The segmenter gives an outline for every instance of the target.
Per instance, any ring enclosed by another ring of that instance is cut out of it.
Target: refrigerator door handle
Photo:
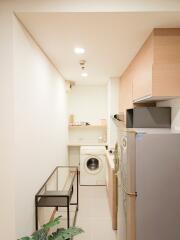
[[[121,183],[120,185],[125,193],[129,196],[132,197],[137,197],[137,192],[127,192],[123,185]]]
[[[118,174],[120,161],[119,156],[118,147],[118,143],[115,144],[114,157],[114,161],[115,169],[115,173]]]

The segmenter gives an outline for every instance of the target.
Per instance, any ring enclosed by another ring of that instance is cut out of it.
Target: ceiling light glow
[[[75,49],[74,47],[74,52],[77,54],[84,54],[85,53],[85,49],[80,47],[76,47]]]
[[[84,72],[80,74],[82,75],[80,76],[84,77],[87,77],[89,75],[85,72]]]

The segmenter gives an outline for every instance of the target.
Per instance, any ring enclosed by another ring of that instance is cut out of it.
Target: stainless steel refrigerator
[[[122,130],[118,129],[118,141],[115,152],[115,157],[118,179],[118,240],[180,240],[180,134],[164,129],[146,129]]]

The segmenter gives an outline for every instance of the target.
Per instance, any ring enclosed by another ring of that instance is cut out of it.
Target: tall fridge
[[[122,130],[118,129],[118,142],[115,154],[116,158],[116,166],[118,170],[118,240],[180,240],[180,134],[170,130],[160,129],[144,129]]]

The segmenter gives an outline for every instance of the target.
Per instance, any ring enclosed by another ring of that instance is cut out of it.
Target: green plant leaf
[[[60,220],[62,216],[59,216],[53,220],[48,222],[48,223],[43,225],[42,227],[44,230],[48,230],[48,229],[58,225],[59,223],[60,225]]]
[[[64,239],[68,239],[79,234],[84,232],[81,228],[73,227],[70,228],[63,231],[63,235]]]
[[[32,238],[27,236],[25,237],[23,237],[17,240],[31,240]]]
[[[81,228],[73,227],[72,227],[68,229],[59,229],[55,232],[51,234],[48,238],[48,240],[66,240],[72,238],[72,237],[81,233],[84,232]]]
[[[50,235],[48,237],[48,230],[53,227],[59,224],[60,223],[61,215],[53,220],[42,226],[41,229],[33,233],[31,237],[24,237],[18,240],[64,240],[71,239],[72,237],[81,233],[84,232],[81,228],[73,227],[72,227],[68,229],[63,229],[65,228],[58,229]]]
[[[45,229],[41,229],[37,231],[32,234],[32,240],[47,240],[48,239],[47,235],[47,231],[43,230]]]

